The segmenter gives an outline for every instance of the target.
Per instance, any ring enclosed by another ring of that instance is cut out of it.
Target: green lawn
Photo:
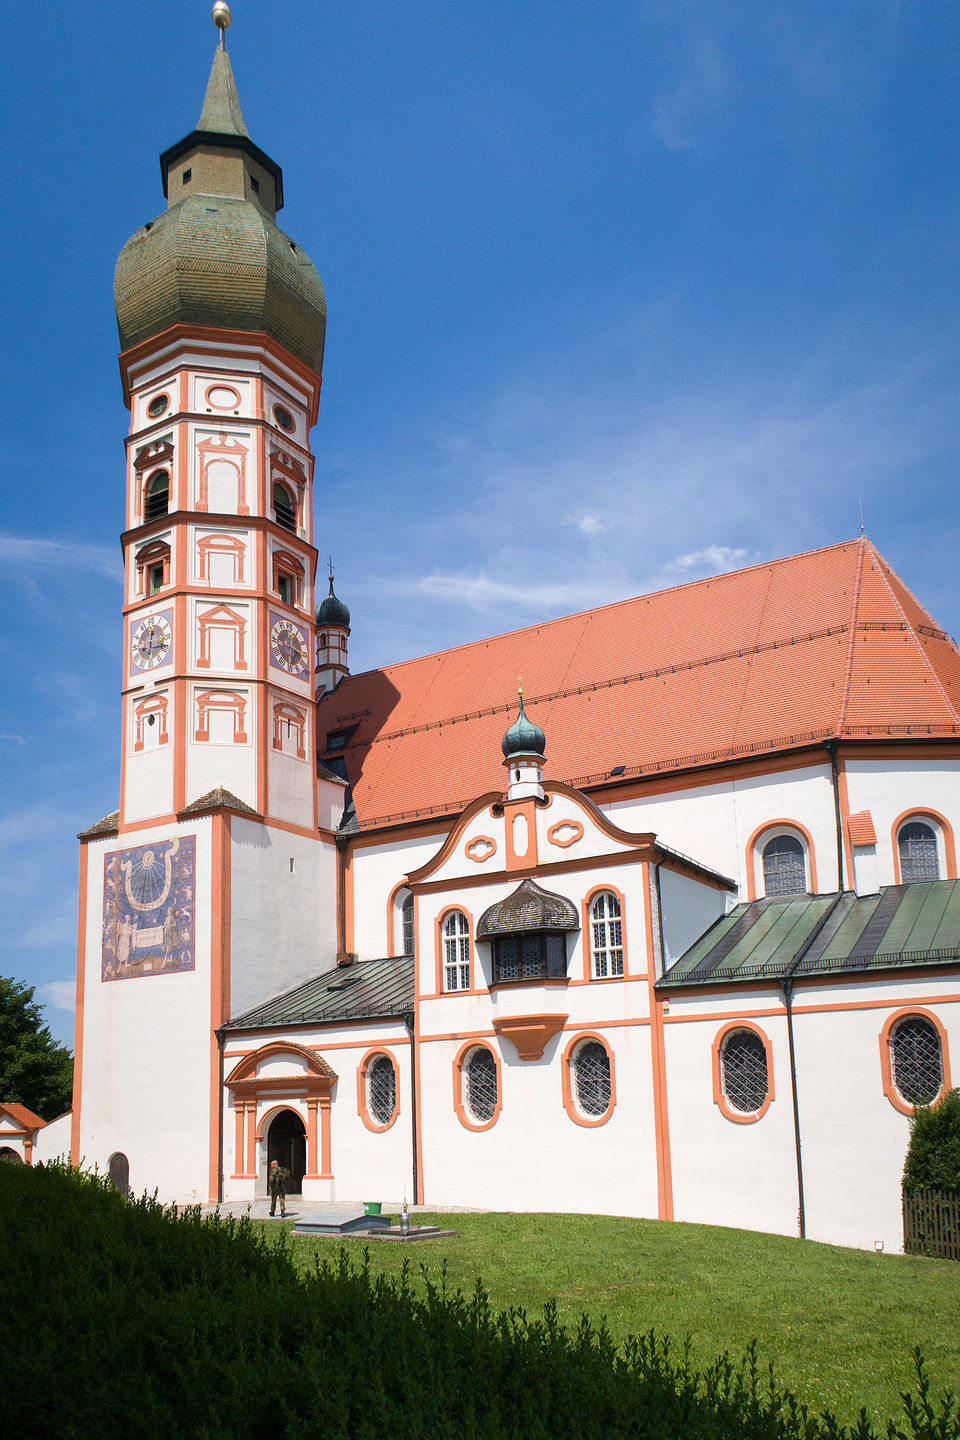
[[[863,1404],[873,1422],[900,1412],[899,1392],[912,1384],[912,1347],[919,1345],[926,1356],[935,1391],[960,1390],[960,1264],[869,1253],[745,1231],[656,1221],[572,1215],[460,1214],[414,1217],[456,1230],[456,1238],[407,1245],[369,1244],[372,1268],[395,1273],[406,1259],[417,1273],[422,1262],[436,1278],[445,1259],[449,1282],[470,1291],[480,1275],[496,1308],[521,1306],[534,1313],[553,1295],[558,1299],[562,1319],[572,1320],[585,1310],[597,1322],[604,1316],[615,1337],[651,1328],[680,1340],[690,1334],[696,1356],[709,1359],[724,1348],[738,1356],[755,1337],[763,1365],[773,1361],[778,1379],[791,1385],[813,1410],[831,1409],[849,1421]],[[336,1240],[295,1237],[295,1251],[307,1269],[318,1248],[327,1253]],[[352,1254],[361,1242],[348,1241]]]

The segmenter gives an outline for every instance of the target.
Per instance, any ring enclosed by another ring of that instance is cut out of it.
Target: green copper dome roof
[[[501,742],[504,756],[508,758],[515,755],[532,753],[543,755],[545,748],[545,736],[543,730],[528,719],[525,712],[521,693],[518,717],[505,733]]]
[[[348,608],[334,593],[334,583],[331,575],[329,582],[329,591],[327,596],[316,606],[315,618],[317,626],[339,626],[350,630],[350,612]]]
[[[120,344],[125,350],[178,323],[266,333],[317,374],[321,372],[327,307],[320,278],[308,256],[273,221],[283,199],[281,169],[248,138],[226,50],[216,52],[198,128],[160,156],[168,210],[130,236],[117,261],[114,286]]]

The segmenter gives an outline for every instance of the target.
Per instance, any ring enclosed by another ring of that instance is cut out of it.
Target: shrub
[[[129,1202],[103,1180],[56,1168],[0,1167],[0,1308],[5,1373],[16,1378],[4,1397],[4,1432],[26,1440],[34,1436],[241,1440],[323,1437],[329,1440],[626,1440],[874,1440],[865,1416],[848,1428],[827,1414],[815,1418],[758,1366],[755,1348],[737,1362],[724,1355],[701,1371],[692,1365],[688,1348],[649,1333],[618,1347],[584,1317],[572,1332],[559,1324],[553,1304],[537,1319],[518,1309],[494,1314],[479,1280],[471,1297],[428,1279],[415,1295],[406,1268],[398,1278],[372,1277],[366,1264],[354,1268],[344,1248],[323,1257],[307,1279],[297,1278],[285,1233],[270,1241],[248,1221],[177,1213],[149,1199]],[[889,1423],[887,1440],[960,1440],[953,1401],[933,1404],[920,1356],[916,1394],[905,1396],[905,1428]]]
[[[911,1121],[911,1135],[903,1175],[903,1187],[910,1191],[925,1189],[960,1190],[960,1089],[951,1089],[936,1103],[916,1109]]]

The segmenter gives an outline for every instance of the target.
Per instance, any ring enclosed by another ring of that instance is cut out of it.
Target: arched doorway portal
[[[282,1166],[288,1169],[293,1177],[290,1186],[290,1193],[301,1194],[303,1177],[306,1171],[306,1133],[303,1120],[293,1111],[285,1109],[277,1114],[270,1125],[267,1140],[267,1163],[268,1171],[274,1159]]]
[[[18,1152],[10,1147],[5,1146],[0,1148],[0,1161],[10,1162],[19,1164],[22,1163],[22,1158]]]

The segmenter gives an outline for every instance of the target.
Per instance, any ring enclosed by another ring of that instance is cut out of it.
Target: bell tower
[[[324,289],[309,256],[274,223],[283,201],[282,169],[249,138],[225,43],[230,10],[219,0],[212,13],[220,34],[197,126],[159,157],[167,209],[132,234],[116,262],[115,288],[123,395],[131,413],[126,452],[120,810],[82,835],[81,906],[74,1152],[104,1165],[113,1151],[128,1155],[134,1189],[152,1183],[147,1165],[178,1132],[172,1170],[183,1198],[211,1198],[222,1192],[221,1116],[216,1029],[224,1020],[316,973],[335,959],[335,851],[331,832],[318,829],[318,797],[329,825],[330,797],[319,796],[315,762],[313,468],[308,435],[317,418],[325,329]],[[178,1063],[156,1096],[142,1087],[142,1072],[174,1053]],[[210,1070],[208,1112],[196,1115],[199,1071]]]

